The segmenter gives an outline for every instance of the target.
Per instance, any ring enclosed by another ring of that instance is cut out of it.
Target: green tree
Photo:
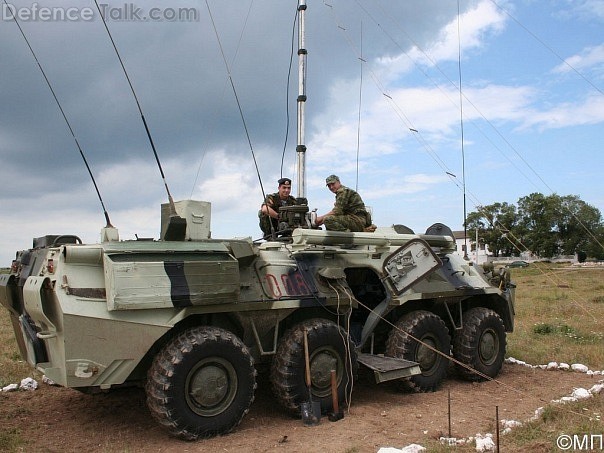
[[[555,231],[556,221],[560,213],[556,208],[561,205],[556,199],[558,195],[546,196],[540,193],[532,193],[530,195],[520,198],[518,202],[518,212],[519,218],[517,232],[517,236],[525,248],[542,257],[552,257],[558,254],[559,245],[558,236]]]
[[[504,202],[481,207],[468,215],[466,224],[469,231],[478,229],[480,243],[487,244],[494,256],[514,256],[523,251],[529,251],[541,257],[550,258],[561,254],[570,255],[583,251],[590,257],[604,260],[604,227],[601,214],[599,210],[583,201],[576,195],[561,196],[554,194],[546,196],[540,193],[533,193],[518,200],[518,207]]]
[[[552,257],[562,254],[571,255],[583,250],[590,250],[592,254],[597,251],[597,243],[601,242],[597,237],[601,230],[602,219],[599,210],[583,201],[576,195],[561,196],[554,194],[548,196],[538,193],[534,193],[520,199],[518,203],[519,223],[520,232],[524,244],[532,251],[543,257]]]
[[[499,203],[479,207],[478,211],[470,213],[467,217],[466,225],[468,230],[478,230],[479,243],[486,244],[491,252],[495,256],[514,254],[515,244],[513,241],[513,237],[510,233],[515,227],[517,220],[516,207],[505,202]]]
[[[592,247],[593,242],[598,240],[596,235],[600,229],[602,220],[599,210],[582,201],[578,196],[569,195],[560,198],[561,208],[558,224],[556,226],[560,236],[561,246],[563,254],[573,254],[579,251],[584,251]]]
[[[586,246],[585,251],[588,257],[595,258],[599,260],[604,260],[604,225],[600,224],[599,226],[595,228],[592,232],[593,236],[588,245]]]

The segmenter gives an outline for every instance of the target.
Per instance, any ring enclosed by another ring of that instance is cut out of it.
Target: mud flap
[[[21,315],[19,319],[22,332],[25,339],[27,355],[25,358],[34,368],[39,363],[43,363],[48,362],[48,357],[45,345],[43,341],[37,337],[37,333],[33,326],[25,315]]]

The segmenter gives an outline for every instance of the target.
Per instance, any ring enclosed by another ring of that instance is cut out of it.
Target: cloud
[[[508,55],[519,66],[500,69],[498,57],[506,52],[506,43],[520,40],[508,17],[489,0],[462,1],[458,39],[457,3],[438,0],[411,2],[335,0],[328,3],[309,3],[307,13],[307,195],[313,208],[325,213],[333,205],[333,196],[325,187],[325,176],[337,172],[347,186],[356,187],[373,207],[376,221],[427,224],[436,216],[461,224],[457,210],[460,194],[435,160],[439,159],[461,176],[458,73],[459,42],[464,73],[464,120],[493,135],[483,118],[524,144],[523,140],[535,141],[535,134],[564,128],[565,135],[584,148],[602,141],[568,128],[601,124],[602,102],[566,76],[567,69],[559,64],[553,73],[517,54]],[[212,25],[204,3],[188,2],[201,13],[199,22],[112,22],[108,23],[129,73],[154,140],[173,198],[193,198],[211,201],[213,208],[213,236],[258,236],[257,211],[263,197],[246,134]],[[23,23],[23,27],[50,80],[94,173],[112,221],[123,237],[159,237],[159,205],[168,199],[134,99],[100,21],[86,22]],[[0,266],[34,237],[49,233],[80,234],[95,242],[104,219],[94,189],[73,139],[25,43],[12,22],[4,22],[0,30],[3,83],[0,87],[0,165],[2,236]],[[296,179],[295,99],[298,87],[295,49],[289,91],[287,86],[296,2],[270,1],[213,0],[210,5],[266,193],[274,192],[281,167],[289,106],[289,135],[282,173]],[[596,74],[602,64],[602,42],[565,30],[571,63],[579,70]],[[513,180],[479,134],[466,133],[465,145],[497,164],[497,177]],[[545,23],[556,12],[509,0],[504,7],[524,19],[536,15]],[[484,170],[471,174],[485,188],[492,184],[483,161],[474,165]],[[583,1],[569,5],[596,12],[601,3]],[[488,197],[504,192],[501,184],[486,191]],[[360,48],[364,57],[362,86]],[[423,141],[408,128],[418,129]]]
[[[580,72],[591,69],[597,69],[601,70],[604,66],[604,44],[586,48],[581,51],[581,53],[566,58],[564,63],[562,63],[554,68],[552,72],[562,74],[576,71]]]
[[[507,18],[492,2],[483,1],[478,3],[471,9],[460,15],[459,24],[456,18],[448,24],[441,32],[440,38],[430,51],[430,53],[435,61],[450,60],[457,60],[459,56],[459,47],[461,44],[463,52],[480,50],[488,40],[485,35],[490,35],[489,39],[503,31]]]
[[[604,20],[604,1],[600,0],[580,0],[578,1],[574,0],[571,2],[569,2],[572,6],[574,13],[585,19],[592,20],[596,19],[600,20]]]
[[[415,68],[430,67],[449,61],[457,62],[461,53],[480,51],[485,45],[487,39],[502,32],[506,23],[506,17],[492,2],[482,1],[474,4],[465,12],[461,14],[459,21],[455,18],[446,24],[434,38],[423,46],[419,42],[413,41],[413,46],[407,51],[399,47],[401,54],[379,58],[377,62],[384,72],[391,73],[390,79],[395,79]]]
[[[579,102],[566,102],[556,105],[551,108],[541,111],[535,111],[524,120],[524,126],[527,127],[537,126],[540,130],[551,129],[560,129],[578,126],[594,124],[601,124],[604,120],[604,100],[603,96],[593,95]]]

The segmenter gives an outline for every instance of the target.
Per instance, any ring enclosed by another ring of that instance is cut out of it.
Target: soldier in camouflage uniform
[[[278,180],[278,192],[267,195],[258,214],[260,219],[260,227],[266,239],[278,231],[279,207],[297,205],[296,198],[290,195],[291,189],[291,180],[288,178],[282,178]]]
[[[338,231],[342,231],[361,232],[371,225],[371,218],[365,207],[363,200],[357,192],[341,184],[338,176],[331,175],[326,178],[326,184],[330,191],[336,195],[334,207],[331,211],[323,215],[317,217],[317,225],[324,224],[327,230]]]

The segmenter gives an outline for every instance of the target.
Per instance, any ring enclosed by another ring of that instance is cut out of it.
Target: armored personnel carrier
[[[210,203],[187,200],[175,204],[179,216],[186,220],[185,240],[151,240],[119,241],[115,228],[104,228],[100,244],[82,244],[76,235],[49,235],[34,239],[32,248],[17,253],[9,274],[0,276],[0,303],[8,310],[20,352],[28,363],[59,385],[83,391],[99,391],[127,385],[145,385],[149,410],[157,421],[178,437],[194,439],[228,432],[239,424],[253,402],[259,368],[267,368],[277,402],[298,415],[302,403],[310,399],[320,403],[323,414],[333,410],[332,369],[335,373],[337,400],[343,402],[351,389],[359,365],[372,369],[377,383],[397,379],[420,391],[434,391],[445,377],[450,361],[471,381],[495,377],[501,369],[506,347],[506,333],[514,329],[514,287],[505,274],[485,274],[482,268],[454,253],[455,243],[450,230],[440,223],[417,235],[402,226],[379,228],[373,233],[336,232],[294,227],[291,238],[254,243],[250,238],[222,240],[210,238]],[[163,210],[163,238],[170,223],[169,211]],[[308,363],[310,382],[304,380]]]
[[[367,367],[379,382],[397,380],[419,391],[432,391],[441,384],[452,360],[462,376],[476,381],[495,377],[503,366],[507,333],[514,330],[514,287],[505,271],[484,270],[455,253],[456,246],[451,229],[439,223],[420,235],[401,225],[364,232],[337,232],[315,229],[307,205],[280,208],[280,224],[287,225],[287,236],[256,242],[250,238],[214,239],[210,233],[211,203],[189,200],[174,203],[168,191],[169,204],[162,206],[161,240],[146,239],[121,241],[107,214],[99,244],[83,244],[76,234],[48,235],[34,239],[32,247],[17,253],[9,274],[0,275],[0,303],[8,310],[21,356],[33,367],[59,385],[87,392],[103,391],[122,386],[145,386],[149,411],[171,434],[190,440],[226,433],[239,424],[251,406],[259,379],[268,376],[276,401],[296,415],[307,402],[320,406],[321,413],[329,413],[350,395],[359,366]],[[299,199],[305,199],[304,137],[299,126],[297,143]],[[303,118],[306,91],[301,79],[298,96],[298,118]],[[306,49],[300,36],[299,74],[305,75]],[[302,35],[306,3],[298,0],[299,30]],[[161,166],[139,103],[141,117],[167,189]]]

